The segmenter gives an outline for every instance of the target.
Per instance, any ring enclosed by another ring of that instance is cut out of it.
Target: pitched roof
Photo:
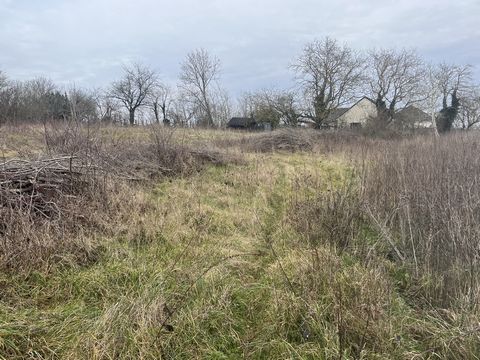
[[[370,98],[366,96],[364,96],[361,98],[348,108],[341,108],[333,109],[330,113],[326,120],[327,123],[332,122],[336,120],[341,116],[365,99],[369,101],[375,105],[375,101]]]
[[[365,99],[376,105],[376,102],[374,100],[367,96],[363,96],[363,97],[359,99],[356,103],[351,106],[351,108],[358,104],[360,102]]]
[[[238,117],[235,117],[231,118],[227,125],[229,127],[248,127],[253,125],[256,123],[254,119],[252,118]]]
[[[338,108],[336,109],[332,109],[330,112],[330,113],[325,120],[326,123],[330,123],[335,121],[336,120],[350,109],[351,108]]]
[[[410,121],[416,123],[431,122],[431,116],[422,110],[417,107],[413,105],[410,105],[405,108],[399,111],[396,115],[397,119],[401,121],[406,121],[406,122]]]

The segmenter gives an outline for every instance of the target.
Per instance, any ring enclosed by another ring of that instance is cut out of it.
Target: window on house
[[[361,128],[361,123],[357,122],[352,122],[354,123],[350,123],[350,128],[352,129],[356,129]]]

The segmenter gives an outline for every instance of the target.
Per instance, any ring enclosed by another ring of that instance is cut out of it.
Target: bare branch
[[[139,107],[146,106],[148,98],[152,92],[157,83],[157,77],[156,73],[147,67],[139,64],[134,64],[130,66],[124,66],[124,75],[122,79],[113,83],[109,93],[110,97],[119,101],[122,103],[129,113],[129,119],[130,125],[135,125],[135,112]]]
[[[357,92],[364,78],[364,60],[357,52],[345,45],[340,45],[335,39],[327,38],[320,40],[316,40],[306,45],[302,54],[291,67],[296,72],[298,81],[308,101],[309,106],[306,112],[310,114],[309,118],[313,119],[318,127],[325,125],[324,123],[331,111],[342,105],[353,101],[357,96]]]
[[[180,77],[181,82],[180,87],[203,111],[206,122],[206,126],[214,126],[214,120],[212,110],[212,85],[218,78],[220,70],[220,62],[218,58],[210,56],[208,52],[204,49],[197,49],[188,54],[182,66],[182,71]]]

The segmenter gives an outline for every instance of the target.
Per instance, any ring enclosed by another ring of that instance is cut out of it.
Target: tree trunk
[[[447,103],[444,96],[443,108],[440,112],[439,118],[440,122],[440,128],[438,128],[440,133],[445,133],[449,132],[452,128],[459,111],[460,101],[457,95],[457,90],[454,90],[451,95],[451,106],[444,107]]]
[[[170,125],[170,121],[167,117],[167,108],[165,103],[162,105],[161,106],[162,114],[163,118],[163,122],[165,126],[169,126]]]
[[[130,109],[129,112],[129,123],[131,126],[135,125],[135,109]]]
[[[431,112],[431,116],[432,126],[434,130],[434,135],[438,137],[439,135],[439,134],[436,121],[436,115],[434,106],[432,106]]]
[[[320,95],[315,96],[313,105],[314,109],[314,116],[315,128],[321,128],[325,121],[328,117],[330,112],[329,111],[327,107],[327,105],[324,99],[324,91],[322,91]]]
[[[159,114],[158,105],[157,103],[154,103],[153,106],[154,115],[156,120],[156,123],[159,124],[160,124]]]
[[[204,99],[206,113],[207,119],[207,127],[213,127],[213,116],[211,110],[210,104],[207,96],[206,89],[204,89],[202,93],[203,101]]]
[[[208,104],[208,100],[206,104],[207,108],[207,127],[213,127],[213,118],[209,103]]]

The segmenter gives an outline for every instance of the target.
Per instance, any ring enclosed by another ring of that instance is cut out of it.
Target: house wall
[[[421,129],[429,128],[433,129],[434,127],[432,123],[432,121],[423,121],[419,122],[415,122],[414,124],[414,128]]]
[[[431,115],[425,112],[419,108],[411,104],[410,106],[402,110],[398,114],[398,119],[402,121],[406,126],[410,126],[414,128],[432,128],[432,119]]]
[[[350,124],[355,123],[359,123],[363,125],[372,117],[375,117],[377,114],[376,106],[373,102],[365,98],[364,98],[342,115],[338,119],[340,126],[345,127],[350,127]]]

